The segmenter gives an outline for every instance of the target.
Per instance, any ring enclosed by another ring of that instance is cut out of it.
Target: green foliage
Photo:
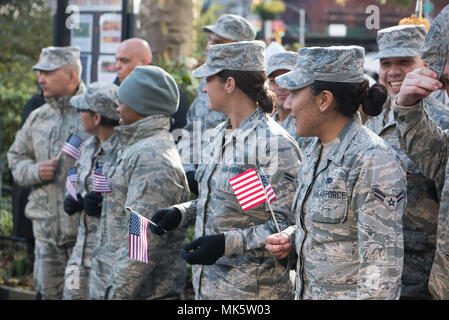
[[[195,21],[194,27],[195,29],[195,44],[193,53],[195,58],[199,61],[203,61],[205,57],[204,55],[205,51],[208,41],[208,34],[202,30],[203,26],[211,25],[215,24],[219,17],[220,13],[223,9],[223,7],[218,5],[211,5],[208,10],[201,14]]]
[[[186,94],[188,98],[190,103],[192,103],[194,99],[197,89],[199,85],[199,80],[192,76],[191,70],[197,65],[197,60],[193,58],[185,58],[181,57],[177,60],[164,59],[161,55],[158,60],[157,65],[165,70],[172,75],[176,82],[183,90]]]
[[[41,49],[52,44],[53,28],[51,14],[49,10],[43,7],[44,0],[0,0],[0,40],[0,52],[3,52],[0,56],[0,123],[2,131],[2,147],[0,160],[6,173],[6,153],[13,141],[20,124],[22,109],[27,100],[36,92],[37,79],[32,67],[38,59]],[[6,182],[6,174],[3,174],[3,181]]]
[[[23,252],[13,253],[13,259],[9,269],[7,272],[8,277],[18,277],[29,274],[33,271],[33,267],[30,260],[27,255]]]
[[[0,199],[0,235],[4,235],[11,236],[13,235],[13,231],[12,210],[11,197],[4,194],[3,195]]]
[[[164,59],[162,56],[158,58],[157,65],[164,69],[172,75],[177,83],[184,91],[187,95],[191,104],[195,97],[197,89],[199,85],[199,79],[192,76],[192,70],[202,64],[205,58],[204,55],[205,48],[208,42],[207,32],[202,31],[202,26],[215,24],[223,7],[216,5],[211,5],[206,12],[202,13],[195,21],[195,33],[193,57],[186,57],[188,58],[181,57],[177,60]],[[201,5],[201,1],[198,5],[198,12]]]
[[[295,43],[286,44],[285,43],[284,48],[289,51],[297,52],[304,46],[302,45],[298,42],[293,42]]]
[[[32,273],[33,267],[30,259],[27,254],[26,246],[22,243],[9,241],[0,239],[0,285],[5,286],[19,288],[29,290],[34,290]]]
[[[252,11],[257,14],[264,20],[273,20],[279,14],[283,13],[285,10],[285,6],[283,2],[281,1],[270,1],[266,2],[264,1],[260,3],[253,6]]]
[[[417,3],[416,2],[415,0],[378,0],[381,4],[392,3],[397,6],[400,7],[408,7]]]

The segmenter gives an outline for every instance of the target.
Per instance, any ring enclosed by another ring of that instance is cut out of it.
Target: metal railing
[[[3,209],[10,212],[12,218],[13,213],[12,212],[12,205],[10,201],[8,205],[4,197],[5,195],[11,197],[12,189],[12,187],[8,186],[2,186],[1,190],[0,199],[0,209]],[[26,243],[26,240],[23,238],[12,236],[7,235],[3,234],[4,232],[4,226],[2,221],[0,220],[0,239],[11,241],[18,242]],[[0,219],[5,219],[4,218],[4,217],[0,217]]]

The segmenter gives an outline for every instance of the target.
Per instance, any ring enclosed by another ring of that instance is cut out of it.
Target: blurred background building
[[[287,44],[297,42],[300,29],[299,9],[305,9],[305,42],[307,46],[319,45],[320,46],[356,44],[364,46],[369,51],[377,50],[376,39],[377,29],[367,30],[366,21],[370,14],[365,12],[370,5],[375,5],[379,8],[380,16],[380,28],[396,25],[401,19],[414,13],[417,0],[286,0],[282,1],[254,0],[239,1],[235,0],[205,0],[204,5],[205,9],[213,4],[223,6],[225,12],[238,14],[248,18],[253,21],[259,19],[251,10],[252,6],[265,2],[283,2],[286,11],[277,15],[273,20],[278,22],[275,26],[283,30],[282,44]],[[424,0],[424,15],[430,21],[443,7],[449,3],[447,0]],[[264,24],[260,21],[256,23],[259,27]],[[264,39],[264,34],[260,33],[259,37]]]

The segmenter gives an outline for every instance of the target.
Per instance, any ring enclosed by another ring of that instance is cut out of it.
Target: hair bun
[[[370,116],[375,116],[379,115],[382,111],[384,105],[388,97],[387,91],[384,85],[380,84],[381,83],[377,83],[365,90],[364,96],[362,100],[362,107],[364,113]]]

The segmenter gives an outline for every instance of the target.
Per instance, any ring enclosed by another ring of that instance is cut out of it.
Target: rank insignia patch
[[[381,189],[373,188],[373,194],[377,199],[381,201],[386,208],[391,211],[395,211],[399,205],[403,202],[405,198],[405,194],[403,190],[397,195],[387,195],[380,190]]]

